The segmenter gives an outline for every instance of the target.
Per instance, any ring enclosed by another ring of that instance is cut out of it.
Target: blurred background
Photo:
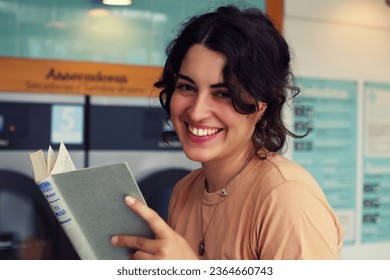
[[[166,145],[161,137],[162,132],[172,130],[151,86],[158,78],[165,59],[165,47],[177,32],[181,22],[192,15],[208,11],[221,4],[234,3],[257,6],[270,15],[286,38],[292,50],[295,78],[302,92],[292,103],[291,110],[285,110],[285,120],[297,134],[311,128],[310,135],[302,140],[291,140],[284,151],[285,155],[306,167],[315,176],[343,224],[345,239],[343,259],[390,259],[390,110],[390,6],[386,0],[254,0],[240,1],[196,0],[133,0],[130,5],[109,5],[97,0],[0,0],[0,259],[78,259],[77,255],[59,226],[34,182],[28,153],[51,146],[56,149],[61,141],[65,141],[77,168],[124,161],[128,162],[145,196],[146,202],[166,219],[168,202],[174,182],[199,165],[188,160],[182,152],[177,139],[169,139],[170,145]]]
[[[163,65],[165,58],[165,46],[178,30],[179,24],[186,18],[198,13],[204,12],[221,3],[229,3],[229,1],[207,0],[188,1],[172,0],[133,0],[131,5],[104,5],[101,0],[69,0],[65,1],[55,0],[1,0],[0,5],[0,35],[2,39],[0,45],[1,56],[10,56],[36,58],[90,61],[147,65]],[[245,2],[263,8],[265,1],[251,0]]]

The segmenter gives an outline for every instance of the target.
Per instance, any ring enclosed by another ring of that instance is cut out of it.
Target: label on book
[[[45,181],[38,184],[38,185],[41,191],[49,203],[50,206],[57,219],[60,224],[65,224],[72,221],[72,219],[69,213],[66,208],[63,204],[61,197],[56,193],[50,181]]]

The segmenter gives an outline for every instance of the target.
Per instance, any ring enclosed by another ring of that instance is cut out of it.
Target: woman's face
[[[176,86],[170,103],[171,119],[175,130],[182,144],[184,151],[189,159],[205,163],[216,160],[229,160],[248,148],[252,151],[253,147],[251,139],[257,121],[261,116],[265,107],[259,103],[261,111],[247,115],[243,115],[234,110],[230,97],[230,93],[225,83],[222,72],[225,62],[225,57],[220,53],[210,50],[200,44],[195,44],[188,51],[182,62],[177,78]]]

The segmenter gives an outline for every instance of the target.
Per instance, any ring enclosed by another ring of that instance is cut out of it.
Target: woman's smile
[[[198,137],[202,137],[214,135],[222,130],[223,129],[213,128],[201,127],[197,127],[189,125],[188,126],[188,131],[193,135]]]
[[[210,127],[200,126],[188,125],[187,123],[188,133],[188,139],[193,142],[198,144],[202,143],[206,143],[210,141],[215,139],[222,130],[222,129]]]

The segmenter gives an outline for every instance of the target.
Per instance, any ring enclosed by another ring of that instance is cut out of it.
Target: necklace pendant
[[[220,195],[224,197],[227,196],[228,193],[226,189],[225,188],[222,190]]]
[[[201,256],[203,256],[205,249],[205,243],[203,238],[202,238],[199,244],[198,249],[198,254]]]

